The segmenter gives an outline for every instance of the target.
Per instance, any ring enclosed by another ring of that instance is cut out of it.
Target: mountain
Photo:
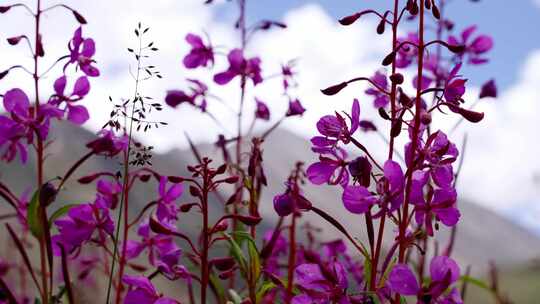
[[[457,232],[454,255],[462,265],[474,265],[476,273],[484,270],[489,260],[493,260],[498,264],[507,267],[525,264],[540,255],[540,238],[505,218],[472,202],[463,199],[458,202],[462,215]],[[270,186],[263,191],[260,209],[264,219],[263,229],[272,227],[277,217],[273,209],[272,200],[274,195],[284,190],[284,182],[298,159],[308,164],[314,161],[316,157],[310,150],[309,141],[283,129],[277,129],[264,143],[264,165]],[[52,143],[48,150],[45,172],[47,179],[52,179],[62,174],[86,152],[84,144],[95,138],[94,134],[82,128],[65,123],[54,125]],[[306,196],[317,206],[337,218],[352,235],[365,240],[364,222],[363,217],[346,212],[342,204],[338,187],[305,185]],[[76,180],[83,175],[104,170],[114,171],[120,169],[120,164],[115,160],[92,156],[66,185],[66,190],[60,195],[57,204],[73,203],[91,201],[94,196],[94,185],[79,185]],[[31,158],[25,167],[16,162],[8,165],[0,163],[0,179],[14,189],[15,193],[21,193],[35,182],[35,163]],[[168,175],[187,175],[186,165],[196,163],[191,151],[175,149],[165,154],[153,155],[153,169]],[[130,211],[135,215],[145,203],[155,198],[157,185],[153,184],[139,184],[130,195]],[[313,214],[306,213],[301,219],[322,228],[321,237],[328,240],[339,237],[339,232]],[[200,220],[195,216],[180,217],[180,225],[193,236],[200,227]],[[219,151],[211,145],[200,145],[200,150],[203,154],[218,157]],[[444,248],[449,233],[442,225],[441,231],[436,233],[440,247]],[[385,231],[387,247],[393,241],[393,231],[389,228]],[[217,217],[221,208],[217,202],[213,202],[213,218]]]

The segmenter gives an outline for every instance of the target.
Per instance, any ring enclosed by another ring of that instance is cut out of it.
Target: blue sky
[[[540,141],[532,140],[538,138],[540,103],[540,0],[482,0],[478,3],[462,0],[450,0],[448,15],[454,18],[459,30],[473,24],[479,25],[479,32],[493,35],[496,47],[488,54],[492,60],[489,64],[461,71],[470,81],[467,99],[474,103],[479,85],[489,79],[495,78],[500,87],[500,98],[480,103],[477,109],[486,112],[486,117],[480,125],[466,125],[452,136],[454,143],[460,143],[465,133],[470,137],[466,160],[459,187],[463,197],[506,215],[540,232],[540,188],[532,179],[540,170]],[[284,20],[290,27],[283,31],[271,31],[251,45],[249,55],[262,56],[265,74],[270,74],[286,60],[298,57],[299,95],[307,110],[303,118],[284,123],[284,127],[307,138],[314,135],[315,125],[319,118],[336,110],[349,110],[353,98],[361,98],[363,118],[375,117],[377,113],[362,93],[364,88],[345,90],[335,98],[324,97],[318,90],[334,82],[361,75],[370,75],[380,67],[380,61],[389,47],[388,36],[376,36],[375,19],[370,17],[352,27],[344,28],[337,23],[338,18],[367,8],[388,9],[393,1],[385,0],[248,0],[249,22],[264,19]],[[107,96],[120,97],[131,93],[132,83],[128,73],[130,61],[125,50],[133,43],[132,28],[139,20],[151,26],[153,38],[161,50],[155,61],[165,77],[162,81],[145,86],[146,94],[162,100],[167,90],[185,88],[185,77],[209,77],[200,79],[212,83],[211,74],[206,71],[188,71],[181,66],[181,59],[189,50],[184,38],[188,31],[201,34],[203,30],[208,32],[216,44],[229,48],[238,46],[238,34],[231,26],[237,13],[235,5],[219,0],[217,5],[205,6],[202,0],[156,0],[150,1],[132,0],[62,0],[82,12],[89,22],[83,33],[95,39],[97,47],[96,57],[103,76],[92,80],[92,91],[85,101],[93,118],[84,126],[96,132],[108,118]],[[196,142],[215,141],[217,128],[191,108],[164,111],[157,120],[172,122],[169,127],[143,139],[162,153],[173,148],[186,147],[185,139],[177,137],[178,130],[187,131]],[[77,26],[71,16],[55,11],[48,14],[44,20],[47,60],[54,60],[53,54],[64,55],[66,43]],[[0,17],[1,39],[33,31],[23,10]],[[286,111],[286,104],[281,97],[279,83],[268,81],[252,93],[262,98],[278,113]],[[7,67],[11,61],[31,65],[31,56],[3,42],[0,46],[0,67]],[[20,72],[0,81],[0,92],[16,87],[31,87],[31,80]],[[236,108],[237,94],[235,87],[214,87],[210,89]],[[233,126],[237,117],[218,105],[212,105],[213,114]],[[377,136],[367,136],[361,140],[377,155],[384,147]],[[44,80],[43,88],[51,88],[58,71],[53,71],[54,75]],[[449,116],[443,125],[437,127],[447,131],[456,122]],[[226,69],[226,63],[220,58],[216,70]],[[35,0],[20,0],[32,7]],[[49,6],[61,0],[44,0]]]
[[[474,2],[467,0],[449,0],[448,5],[448,14],[458,25],[458,29],[477,23],[480,32],[491,34],[495,39],[495,47],[491,53],[492,60],[490,64],[473,70],[471,76],[473,85],[486,79],[495,78],[502,89],[507,88],[515,79],[518,74],[518,70],[523,59],[534,49],[540,48],[540,6],[536,6],[533,0],[482,0],[478,2]],[[312,3],[318,3],[332,16],[336,19],[367,8],[374,8],[382,11],[390,9],[393,1],[387,0],[255,0],[249,6],[250,18],[273,18],[280,19],[288,10]]]

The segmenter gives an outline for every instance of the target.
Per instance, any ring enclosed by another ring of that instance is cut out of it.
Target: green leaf
[[[225,290],[222,284],[221,285],[221,280],[213,273],[211,273],[209,278],[211,283],[214,287],[218,297],[220,299],[220,303],[222,303],[226,297],[225,296]]]
[[[248,251],[250,259],[250,271],[252,276],[253,282],[257,282],[260,276],[261,272],[261,267],[258,250],[257,250],[255,242],[249,241],[248,244]]]
[[[476,286],[489,292],[492,292],[492,290],[486,283],[479,279],[471,277],[472,276],[462,276],[460,279],[461,282],[466,283],[470,283]]]
[[[29,227],[31,232],[35,237],[39,238],[43,235],[43,231],[42,227],[43,227],[39,210],[39,190],[36,190],[33,195],[27,210],[27,219]]]
[[[259,289],[256,294],[256,300],[258,304],[266,294],[267,293],[276,287],[276,286],[273,282],[269,281],[265,282],[264,282]]]
[[[49,227],[51,227],[54,221],[59,218],[66,214],[72,207],[77,206],[77,204],[70,204],[62,207],[57,210],[50,216],[49,223]]]
[[[371,278],[371,260],[369,259],[365,259],[364,262],[364,277],[366,281],[366,285],[369,286],[370,286],[371,280],[374,278]]]
[[[228,241],[230,246],[230,250],[233,257],[237,262],[244,277],[247,273],[248,268],[247,264],[247,260],[243,253],[241,248],[238,244],[233,237],[231,237],[228,233],[224,233],[224,234]]]

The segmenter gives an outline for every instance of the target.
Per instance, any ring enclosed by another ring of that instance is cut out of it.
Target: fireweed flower
[[[156,263],[158,270],[166,277],[170,280],[175,280],[181,278],[191,280],[191,275],[189,271],[185,266],[180,264],[180,257],[182,253],[181,249],[175,245],[168,251],[164,251],[160,254],[159,258]]]
[[[286,184],[286,189],[285,193],[274,196],[273,202],[275,211],[281,216],[286,216],[294,212],[297,212],[301,210],[309,210],[311,207],[311,202],[304,197],[302,193],[297,184],[288,182]]]
[[[178,251],[178,256],[181,253],[171,236],[161,235],[151,232],[148,219],[140,223],[137,233],[140,238],[138,241],[132,240],[128,240],[126,246],[126,255],[127,259],[133,259],[137,257],[145,250],[147,250],[149,263],[152,265],[156,266],[157,261],[163,256],[169,254],[174,251]]]
[[[178,183],[174,183],[168,188],[168,179],[166,176],[162,176],[159,183],[158,190],[159,197],[157,201],[158,203],[156,214],[158,219],[168,222],[173,221],[177,219],[177,215],[179,211],[179,206],[175,202],[183,193],[183,185]]]
[[[149,279],[143,276],[132,276],[126,275],[122,277],[122,281],[130,287],[124,299],[124,304],[179,304],[179,302],[171,298],[164,297],[163,295],[158,292]]]
[[[398,51],[395,62],[397,68],[405,68],[411,65],[418,57],[418,48],[410,44],[406,44],[401,47]],[[412,32],[407,34],[407,36],[402,38],[398,38],[398,44],[405,43],[405,42],[414,44],[415,45],[419,45],[419,40],[418,33]]]
[[[94,61],[92,58],[95,53],[95,44],[93,39],[89,38],[82,38],[82,27],[79,27],[74,33],[73,37],[70,42],[68,46],[70,53],[70,59],[68,64],[74,64],[78,67],[88,76],[92,77],[96,77],[100,75],[99,70],[93,66]]]
[[[458,63],[451,71],[447,79],[444,90],[444,96],[447,102],[457,105],[459,105],[459,101],[465,93],[466,90],[465,85],[468,79],[459,78],[461,77],[457,74],[461,68],[462,64]]]
[[[241,49],[233,49],[228,55],[229,67],[226,71],[219,73],[214,76],[214,81],[220,85],[224,85],[228,83],[237,76],[243,76],[252,80],[253,84],[256,85],[263,81],[261,74],[261,70],[260,66],[261,62],[260,58],[256,57],[248,59],[245,58],[243,54]]]
[[[349,212],[357,214],[362,214],[368,211],[374,204],[379,204],[381,212],[392,212],[400,207],[403,201],[404,181],[404,175],[400,165],[398,163],[391,160],[387,160],[384,165],[384,175],[377,183],[377,194],[370,192],[365,186],[349,186],[345,187],[342,197],[343,202],[345,207]]]
[[[296,116],[300,116],[305,112],[305,108],[302,105],[299,99],[289,100],[289,105],[288,110],[286,114],[286,117]]]
[[[208,87],[202,82],[198,80],[194,79],[186,79],[191,84],[189,94],[181,90],[172,90],[168,91],[165,100],[166,104],[174,108],[184,103],[190,104],[196,108],[200,109],[202,112],[206,112],[207,103],[206,96],[208,91]]]
[[[62,76],[55,81],[54,86],[55,94],[49,100],[49,104],[58,107],[65,103],[64,111],[67,112],[67,119],[76,124],[81,125],[89,119],[89,115],[87,110],[84,106],[74,104],[86,96],[90,90],[90,84],[86,76],[79,77],[75,83],[73,91],[70,95],[65,95],[65,89],[67,81],[66,76]]]
[[[100,179],[97,183],[97,188],[96,203],[105,208],[115,209],[119,201],[119,195],[122,191],[122,185],[117,181],[109,181],[104,179]]]
[[[447,135],[439,130],[431,135],[426,141],[424,145],[420,144],[417,153],[419,165],[422,169],[427,168],[430,176],[438,187],[445,188],[451,187],[454,177],[452,164],[457,159],[459,152],[455,144],[449,141]],[[411,143],[408,143],[405,147],[405,158],[409,166],[413,163],[412,156]]]
[[[448,43],[452,45],[465,45],[465,51],[461,54],[461,58],[466,55],[469,57],[468,62],[475,65],[487,63],[488,59],[480,57],[489,51],[493,48],[493,40],[490,36],[484,35],[479,35],[473,39],[472,37],[478,26],[474,25],[465,29],[461,34],[459,38],[455,36],[451,35],[448,39]]]
[[[365,92],[366,94],[374,97],[374,107],[378,108],[385,107],[389,104],[390,100],[388,95],[376,88],[369,87]],[[389,85],[388,80],[386,75],[382,71],[377,71],[370,79],[381,88],[388,91]]]
[[[266,120],[266,121],[270,119],[270,111],[268,107],[264,102],[257,98],[255,98],[256,105],[255,116],[257,119]]]
[[[344,290],[348,288],[347,274],[344,267],[339,262],[335,261],[330,263],[325,267],[318,264],[309,263],[300,265],[295,269],[295,282],[297,286],[303,293],[294,297],[291,303],[298,304],[310,304],[339,303],[341,304],[350,303]],[[326,269],[321,269],[322,266]]]
[[[433,225],[433,221],[442,222],[445,226],[450,227],[455,226],[459,220],[460,216],[460,213],[456,206],[457,198],[456,190],[452,188],[433,189],[430,185],[426,187],[428,188],[426,197],[424,197],[424,189],[428,181],[428,172],[416,171],[413,175],[413,184],[411,192],[411,202],[415,207],[415,219],[420,226],[424,225],[429,236],[434,236]]]
[[[322,136],[316,136],[311,139],[311,141],[314,147],[313,149],[317,149],[323,147],[335,146],[340,141],[346,144],[350,142],[350,137],[355,133],[359,126],[360,108],[359,102],[356,98],[353,102],[350,117],[348,114],[350,121],[350,127],[347,126],[346,119],[336,111],[335,116],[327,115],[320,118],[316,125],[319,132]]]
[[[2,159],[8,162],[13,161],[18,151],[22,163],[25,163],[27,159],[27,151],[26,146],[22,143],[23,141],[27,144],[32,144],[36,134],[43,140],[47,138],[49,130],[50,118],[60,118],[64,113],[51,105],[41,105],[40,112],[36,115],[34,107],[30,103],[27,95],[21,89],[15,88],[5,93],[3,100],[4,109],[8,112],[9,116],[0,115],[0,148],[4,148]]]
[[[129,140],[127,135],[120,136],[116,136],[112,130],[103,129],[99,133],[99,138],[88,143],[85,147],[92,149],[93,152],[99,155],[103,155],[105,156],[112,157],[121,152],[127,150],[129,144]]]
[[[344,149],[337,147],[333,149],[325,147],[319,148],[315,147],[313,151],[320,153],[319,161],[309,166],[306,172],[308,178],[313,184],[318,185],[324,184],[335,185],[339,184],[344,187],[348,186],[349,180],[349,175],[347,167],[350,163],[346,160],[348,155]]]
[[[60,218],[54,222],[58,229],[59,234],[53,237],[53,244],[58,243],[64,246],[66,251],[70,252],[79,247],[84,243],[91,240],[95,232],[100,230],[109,235],[113,235],[114,231],[114,224],[112,220],[108,209],[103,208],[94,203],[86,203],[71,208],[66,216]]]
[[[183,62],[184,66],[189,69],[193,69],[199,67],[206,67],[209,62],[212,66],[214,62],[214,53],[211,44],[205,45],[201,37],[194,34],[190,33],[186,35],[185,40],[190,44],[191,48],[190,53],[184,57]]]
[[[444,256],[438,256],[433,258],[430,264],[430,269],[431,281],[428,286],[422,287],[420,282],[418,282],[412,270],[405,264],[399,264],[394,267],[389,275],[388,284],[391,290],[402,295],[413,296],[417,297],[418,303],[437,304],[462,304],[463,302],[454,288],[448,293],[445,293],[450,286],[457,281],[460,275],[460,270],[458,264],[451,258]]]

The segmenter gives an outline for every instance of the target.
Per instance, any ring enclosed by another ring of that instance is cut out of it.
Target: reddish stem
[[[296,214],[293,212],[292,217],[291,224],[289,228],[289,252],[288,267],[287,288],[286,299],[286,303],[291,303],[293,295],[293,290],[294,272],[296,260]]]

